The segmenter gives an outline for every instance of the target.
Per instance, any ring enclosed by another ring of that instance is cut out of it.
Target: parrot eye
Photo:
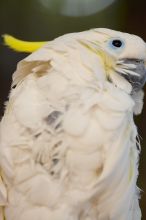
[[[120,40],[114,40],[113,39],[112,44],[114,47],[118,47],[118,48],[122,46],[122,41]]]
[[[108,42],[110,47],[110,48],[115,49],[119,49],[123,48],[125,44],[123,40],[119,39],[113,39]]]

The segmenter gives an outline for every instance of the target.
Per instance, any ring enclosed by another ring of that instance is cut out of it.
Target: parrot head
[[[94,34],[91,40],[89,36],[88,41],[82,40],[82,44],[84,44],[88,49],[93,51],[97,53],[102,59],[106,73],[107,79],[111,82],[116,86],[122,89],[131,94],[136,92],[142,89],[146,81],[146,43],[139,37],[135,35],[130,34],[112,30],[103,28],[99,28],[91,30]]]
[[[146,81],[146,43],[138,36],[109,29],[103,28],[99,28],[73,34],[69,34],[62,36],[63,40],[71,38],[70,39],[74,38],[87,49],[97,54],[101,58],[101,62],[103,62],[104,68],[106,72],[106,78],[112,83],[116,86],[122,89],[131,94],[136,92],[142,89]],[[48,45],[49,42],[45,41],[41,42],[32,42],[22,41],[15,38],[9,35],[4,35],[4,41],[6,45],[15,50],[21,52],[25,52],[30,53],[35,51],[45,45]]]
[[[106,81],[108,81],[118,88],[125,92],[131,97],[134,102],[134,106],[133,111],[136,116],[141,113],[143,105],[143,99],[144,95],[142,89],[144,87],[146,80],[146,43],[139,37],[135,35],[130,34],[112,30],[103,28],[99,28],[91,30],[92,34],[88,35],[88,39],[85,44],[85,40],[82,41],[85,46],[90,50],[91,50],[99,56],[101,57],[101,62],[103,62],[103,69],[105,69]]]

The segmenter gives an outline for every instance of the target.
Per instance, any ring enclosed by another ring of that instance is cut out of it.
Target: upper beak
[[[134,91],[136,91],[142,89],[146,81],[146,68],[143,60],[133,59],[124,59],[123,61],[122,59],[122,64],[123,68],[125,67],[123,66],[128,67],[129,65],[129,69],[124,69],[125,70],[125,73],[121,73],[124,78],[132,85]]]

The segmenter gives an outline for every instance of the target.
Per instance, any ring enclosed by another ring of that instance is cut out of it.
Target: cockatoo
[[[140,37],[103,28],[76,33],[67,34],[49,42],[40,43],[40,48],[19,63],[13,77],[12,87],[6,109],[0,125],[0,168],[1,172],[0,187],[0,220],[103,220],[141,220],[141,214],[139,206],[139,190],[136,185],[138,173],[138,165],[140,146],[137,129],[133,119],[133,114],[140,114],[143,103],[143,94],[142,89],[146,80],[145,62],[146,58],[146,44]]]

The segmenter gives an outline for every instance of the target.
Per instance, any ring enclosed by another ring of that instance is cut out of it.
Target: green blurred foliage
[[[116,2],[104,10],[96,14],[90,16],[78,17],[70,17],[64,16],[54,13],[47,8],[46,8],[41,5],[39,0],[27,0],[23,1],[17,0],[0,0],[0,10],[1,14],[0,24],[1,32],[5,33],[8,32],[11,34],[24,38],[32,40],[39,40],[45,39],[47,40],[58,36],[65,33],[84,30],[95,27],[107,27],[119,29],[124,26],[126,15],[125,17],[126,11],[126,0],[116,0]]]

